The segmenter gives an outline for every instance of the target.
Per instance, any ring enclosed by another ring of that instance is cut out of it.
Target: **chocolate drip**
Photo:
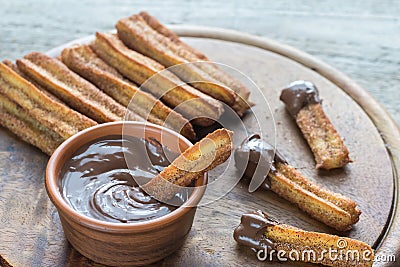
[[[313,104],[320,103],[319,94],[317,87],[312,83],[308,81],[299,80],[291,83],[286,89],[283,89],[280,98],[280,100],[284,102],[289,113],[295,118],[301,109],[309,104]]]
[[[244,176],[250,178],[254,175],[258,165],[261,165],[257,168],[263,167],[266,168],[266,164],[272,165],[269,171],[275,171],[275,166],[271,163],[282,163],[287,164],[287,162],[283,155],[270,144],[262,140],[259,134],[253,134],[243,141],[239,147],[235,151],[234,155],[235,161],[235,165],[238,170],[245,170]],[[264,188],[270,188],[270,182],[268,178],[268,173],[262,173],[265,177],[265,181],[263,185]]]
[[[161,203],[144,192],[135,181],[144,182],[148,181],[158,174],[171,163],[168,159],[174,160],[178,155],[167,148],[154,139],[146,139],[127,136],[108,136],[90,142],[79,148],[65,164],[60,174],[62,178],[60,188],[62,194],[66,202],[73,208],[84,215],[104,221],[128,223],[150,220],[166,215],[176,209],[177,207]],[[187,195],[177,194],[174,200],[177,205],[181,205],[187,199]],[[129,169],[126,161],[130,162]]]
[[[250,212],[242,215],[240,225],[235,228],[234,233],[234,238],[238,243],[252,248],[255,250],[262,250],[266,248],[269,252],[274,248],[274,244],[271,240],[267,238],[266,233],[268,227],[278,225],[278,222],[270,218],[264,213],[259,210],[258,211]]]

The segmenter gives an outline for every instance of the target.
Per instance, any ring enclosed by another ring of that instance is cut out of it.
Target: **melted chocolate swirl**
[[[65,200],[72,208],[85,215],[102,221],[128,223],[151,220],[166,215],[178,207],[161,203],[147,194],[137,185],[136,181],[143,182],[149,181],[171,163],[168,159],[174,160],[178,155],[162,145],[155,139],[145,139],[128,136],[124,137],[118,136],[107,136],[88,143],[77,150],[66,163],[61,171],[60,190]],[[181,206],[188,196],[183,193],[175,195],[174,203]],[[126,161],[130,162],[131,169],[127,167]]]

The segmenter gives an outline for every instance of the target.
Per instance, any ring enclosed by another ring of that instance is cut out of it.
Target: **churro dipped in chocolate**
[[[61,54],[61,58],[64,64],[72,70],[91,82],[107,94],[129,109],[150,122],[161,125],[179,132],[186,137],[192,140],[196,138],[192,125],[183,116],[169,108],[150,94],[142,91],[135,85],[124,80],[122,76],[112,67],[107,64],[94,53],[88,45],[80,45],[73,47],[64,49]]]
[[[254,211],[242,215],[240,225],[234,230],[234,239],[240,244],[248,246],[257,251],[263,251],[264,260],[275,260],[278,252],[280,257],[285,259],[327,265],[325,266],[346,267],[354,266],[361,267],[372,266],[374,257],[374,251],[368,244],[354,239],[327,234],[307,231],[288,225],[283,224],[271,218],[266,214],[261,211]]]
[[[31,119],[35,120],[45,127],[56,133],[63,138],[66,139],[80,131],[89,127],[96,125],[97,123],[83,115],[56,101],[55,101],[35,87],[35,86],[20,76],[14,71],[1,62],[0,64],[0,93],[19,106],[11,107],[9,102],[7,106],[3,104],[3,108],[13,115],[17,117],[20,115],[16,111],[17,107],[25,110]],[[3,103],[5,103],[7,99],[3,98]],[[8,109],[5,109],[8,105]]]
[[[294,167],[290,166],[280,153],[275,151],[274,147],[261,140],[259,135],[252,135],[241,144],[235,151],[235,159],[236,167],[240,170],[245,170],[244,176],[252,177],[258,164],[262,161],[264,165],[268,160],[261,158],[263,156],[262,149],[267,156],[269,155],[274,159],[269,173],[265,177],[263,187],[271,190],[280,196],[293,203],[312,217],[339,231],[345,231],[351,229],[352,225],[358,222],[361,212],[358,208],[356,202],[346,197],[322,188],[305,177],[297,170]]]
[[[168,30],[147,13],[142,13],[126,18],[119,20],[116,26],[119,38],[130,48],[156,60],[165,66],[169,67],[180,64],[184,64],[171,70],[173,72],[183,80],[190,83],[194,87],[218,100],[222,101],[233,108],[241,116],[250,107],[247,102],[249,95],[249,90],[241,83],[210,62],[205,55],[199,55],[201,52],[196,52],[176,39],[170,39],[171,34],[163,35]],[[151,24],[147,23],[150,19],[153,23]],[[151,26],[157,24],[155,28]],[[193,64],[185,64],[183,63],[195,63]]]
[[[139,14],[142,19],[154,30],[158,33],[169,39],[168,42],[172,41],[176,45],[175,47],[177,52],[180,50],[179,55],[190,62],[205,61],[211,62],[206,55],[187,44],[182,41],[178,36],[166,27],[159,22],[155,17],[153,17],[146,12],[140,12]],[[200,63],[199,67],[201,68],[211,76],[224,84],[234,91],[238,95],[235,95],[235,100],[237,103],[233,106],[236,111],[238,111],[239,115],[248,108],[248,104],[253,105],[249,99],[250,94],[250,90],[239,81],[234,78],[227,73],[221,70],[217,65],[213,64],[207,64],[201,65]],[[248,103],[240,103],[243,99]],[[239,95],[240,99],[236,99]]]
[[[156,61],[126,47],[118,37],[113,34],[108,34],[96,33],[96,39],[91,47],[96,54],[102,59],[132,81],[140,85],[144,84],[145,89],[178,112],[195,124],[202,126],[208,126],[214,123],[222,114],[224,110],[222,104],[218,101],[186,84]]]
[[[232,132],[225,129],[219,129],[209,134],[194,145],[188,148],[157,176],[143,186],[142,187],[147,193],[160,201],[165,201],[171,198],[183,187],[188,186],[201,177],[208,171],[213,169],[224,162],[230,157],[232,149]]]
[[[286,107],[292,117],[294,118],[304,137],[308,143],[314,155],[316,163],[316,168],[328,169],[340,168],[351,162],[348,150],[343,141],[329,119],[323,111],[316,86],[310,82],[304,81],[295,81],[282,91],[280,98],[286,105]]]
[[[70,70],[60,61],[41,53],[34,52],[25,56],[23,59],[17,60],[17,66],[24,74],[48,90],[71,107],[100,123],[124,120],[125,116],[128,115],[130,120],[144,121],[143,119],[131,112],[127,114],[127,111],[124,107],[90,83],[75,73]]]

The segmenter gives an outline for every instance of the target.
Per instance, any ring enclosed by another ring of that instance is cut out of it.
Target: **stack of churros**
[[[130,48],[138,51],[143,54],[156,60],[167,67],[182,64],[179,68],[172,68],[172,71],[183,80],[191,83],[194,87],[207,94],[225,103],[230,106],[241,116],[249,107],[248,98],[250,92],[242,83],[229,76],[214,64],[184,64],[202,61],[210,62],[206,56],[182,43],[173,33],[159,23],[156,19],[145,12],[130,17],[119,20],[116,26],[119,38]]]
[[[9,129],[22,139],[36,146],[44,152],[50,155],[61,142],[80,131],[86,128],[96,125],[96,122],[48,96],[5,64],[0,63],[0,98],[1,124]]]
[[[125,46],[123,42],[119,39],[117,35],[97,33],[96,39],[91,46],[97,55],[133,82],[145,88],[146,90],[189,119],[195,124],[202,126],[209,126],[222,115],[224,109],[222,104],[217,100],[205,94],[185,83],[159,63]]]
[[[95,54],[89,46],[85,45],[81,45],[70,48],[67,48],[62,51],[61,58],[64,64],[77,73],[95,85],[111,97],[130,110],[150,122],[168,127],[180,133],[191,140],[195,139],[195,133],[192,126],[187,119],[167,106],[150,94],[141,90],[135,85],[125,80],[122,75],[117,72],[114,68],[107,64]]]
[[[99,123],[124,120],[147,121],[164,126],[180,133],[192,141],[197,139],[193,126],[207,127],[213,125],[221,116],[227,107],[234,109],[241,116],[249,107],[249,90],[235,79],[211,63],[206,56],[184,43],[174,34],[145,12],[117,22],[118,34],[96,33],[96,39],[90,44],[71,47],[64,49],[59,58],[53,58],[43,53],[33,52],[28,54],[14,63],[6,60],[0,66],[0,123],[24,140],[50,155],[60,143],[77,132]],[[192,63],[178,71],[172,72],[166,68],[181,63]],[[147,35],[149,42],[142,42],[137,46],[133,45],[139,40],[137,36],[143,38]],[[156,41],[163,41],[158,51],[154,46]],[[166,55],[170,56],[173,60],[166,60]]]
[[[77,74],[70,70],[58,60],[41,53],[34,52],[27,55],[22,59],[17,60],[17,66],[24,74],[45,88],[74,109],[101,123],[113,121],[123,120],[126,114],[126,109],[113,99],[102,92],[92,84],[82,78]]]

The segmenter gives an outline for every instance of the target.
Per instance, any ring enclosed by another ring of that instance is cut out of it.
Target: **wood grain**
[[[256,47],[224,41],[201,38],[186,38],[188,42],[208,55],[211,59],[227,64],[244,72],[253,79],[267,97],[276,122],[277,140],[280,149],[292,165],[297,167],[311,179],[329,189],[351,197],[357,201],[363,213],[358,224],[346,236],[359,239],[376,246],[380,243],[381,235],[387,231],[386,224],[390,218],[393,199],[394,185],[391,159],[379,132],[369,117],[351,97],[330,81],[311,69],[288,58]],[[0,227],[0,253],[17,266],[87,266],[92,264],[71,249],[65,241],[57,214],[47,198],[43,184],[43,172],[47,158],[38,151],[17,140],[2,128],[0,134],[0,166],[0,212],[1,216]],[[252,194],[247,192],[247,183],[243,180],[227,195],[215,202],[198,208],[193,228],[185,245],[176,253],[159,263],[166,266],[210,265],[217,266],[231,265],[242,266],[248,264],[264,266],[265,263],[257,261],[255,255],[247,249],[237,245],[232,238],[233,229],[239,222],[242,213],[252,209],[262,209],[283,222],[308,230],[335,233],[335,231],[312,219],[292,205],[272,193],[261,189]],[[354,162],[342,170],[327,172],[316,171],[314,167],[313,156],[292,120],[278,99],[280,89],[293,80],[302,78],[312,80],[320,88],[324,109],[340,133],[344,137]],[[266,116],[271,116],[257,97],[255,110]],[[254,117],[248,115],[243,120],[250,131],[255,129]],[[224,174],[225,178],[239,175],[233,167]],[[387,119],[387,113],[378,113],[375,118]],[[180,29],[181,34],[186,29]],[[14,252],[21,251],[20,255]]]

